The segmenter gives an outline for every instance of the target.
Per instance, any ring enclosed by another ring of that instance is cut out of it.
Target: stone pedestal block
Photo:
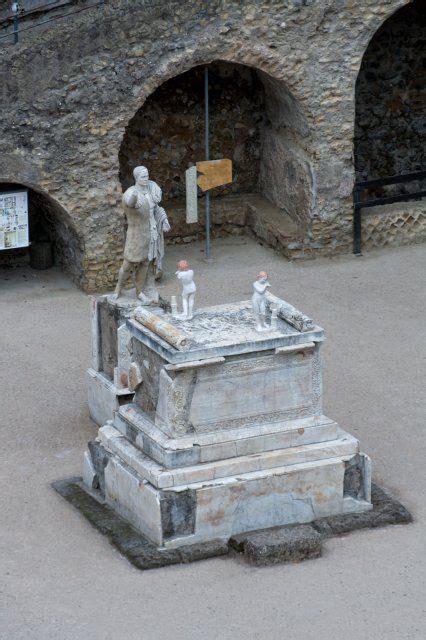
[[[161,324],[151,317],[149,324],[137,314],[126,319],[125,330],[131,338],[126,357],[126,366],[139,373],[133,401],[112,403],[113,391],[108,395],[95,376],[100,391],[92,380],[92,404],[98,415],[114,413],[114,418],[101,428],[85,457],[84,479],[92,488],[98,486],[107,504],[160,547],[170,548],[222,539],[250,531],[283,525],[308,522],[329,516],[370,509],[371,461],[359,450],[359,442],[322,413],[322,368],[319,354],[324,332],[312,320],[284,301],[270,298],[279,311],[275,330],[257,333],[248,301],[198,310],[191,321],[180,320],[162,313]],[[177,334],[181,337],[179,349],[175,347]]]
[[[133,392],[128,387],[128,373],[131,360],[131,348],[130,335],[126,326],[126,320],[130,318],[135,308],[139,303],[133,291],[117,300],[107,295],[92,298],[91,319],[91,367],[87,370],[86,377],[89,409],[92,419],[100,426],[104,425],[107,421],[113,418],[120,405],[133,399]]]

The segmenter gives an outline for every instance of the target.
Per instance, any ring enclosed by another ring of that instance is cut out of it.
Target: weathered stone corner
[[[226,541],[220,540],[215,540],[200,544],[187,545],[178,549],[162,549],[157,547],[120,517],[101,500],[101,494],[97,492],[89,493],[82,484],[82,478],[78,477],[53,482],[52,487],[83,515],[103,535],[107,536],[111,544],[136,567],[142,570],[152,569],[173,564],[193,562],[215,556],[220,556],[228,553],[228,545]]]

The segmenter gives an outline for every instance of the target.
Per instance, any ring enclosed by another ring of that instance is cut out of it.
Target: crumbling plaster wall
[[[314,200],[313,186],[312,143],[309,125],[300,105],[284,84],[262,72],[260,74],[265,90],[265,103],[266,119],[261,136],[260,191],[286,215],[290,215],[304,230],[308,229]]]
[[[40,35],[35,30],[27,32],[20,44],[2,49],[0,87],[2,122],[0,178],[10,182],[25,182],[18,173],[10,174],[21,162],[30,171],[39,190],[44,190],[68,212],[75,232],[83,241],[82,269],[77,279],[84,288],[92,290],[112,286],[122,253],[124,224],[120,208],[119,151],[126,126],[148,96],[163,82],[199,64],[222,60],[248,65],[283,83],[299,105],[310,133],[310,156],[312,160],[312,212],[306,233],[306,246],[323,253],[349,249],[351,232],[353,169],[354,90],[356,78],[365,48],[377,29],[406,0],[360,0],[292,1],[256,0],[212,0],[208,3],[171,1],[165,3],[110,0],[100,7],[76,15],[64,23],[59,21]]]

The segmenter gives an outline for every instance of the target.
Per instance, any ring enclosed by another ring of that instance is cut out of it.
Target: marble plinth
[[[128,373],[131,360],[130,345],[131,336],[126,326],[126,320],[132,317],[135,308],[140,304],[133,289],[125,292],[120,298],[114,300],[110,294],[91,298],[91,366],[86,373],[86,381],[89,411],[92,418],[99,426],[104,425],[108,420],[113,418],[120,405],[133,399],[133,391],[128,388]]]
[[[370,509],[370,459],[360,451],[358,442],[322,412],[322,372],[320,349],[325,334],[312,320],[284,301],[271,297],[279,316],[274,331],[257,333],[248,301],[197,310],[192,321],[183,321],[159,310],[160,319],[124,306],[111,312],[111,303],[105,299],[101,327],[110,326],[112,316],[118,329],[117,339],[126,335],[126,352],[113,359],[113,371],[119,369],[122,379],[130,376],[134,396],[127,402],[120,399],[112,409],[113,415],[86,451],[83,476],[86,484],[101,491],[107,504],[157,545],[169,548],[227,538],[240,533],[281,525],[310,522],[323,517]],[[105,403],[100,392],[91,405]],[[102,359],[107,350],[103,342]]]

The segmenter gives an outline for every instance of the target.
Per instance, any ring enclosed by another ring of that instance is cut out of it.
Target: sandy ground
[[[225,239],[214,245],[215,260],[205,264],[200,244],[169,248],[162,294],[175,293],[174,268],[177,258],[188,257],[196,270],[199,305],[249,298],[253,277],[261,267],[268,269],[274,291],[313,317],[326,331],[328,339],[324,347],[325,412],[361,440],[364,450],[373,457],[373,478],[402,501],[414,514],[414,524],[359,532],[326,542],[322,559],[267,568],[251,568],[239,560],[224,558],[144,572],[138,571],[49,486],[52,480],[79,474],[86,442],[96,435],[96,427],[88,416],[83,372],[89,363],[89,300],[58,270],[43,272],[21,269],[0,271],[0,348],[1,481],[0,640],[221,639],[400,639],[426,638],[425,447],[424,369],[425,347],[425,246],[375,252],[360,258],[349,256],[293,264],[247,238]]]

